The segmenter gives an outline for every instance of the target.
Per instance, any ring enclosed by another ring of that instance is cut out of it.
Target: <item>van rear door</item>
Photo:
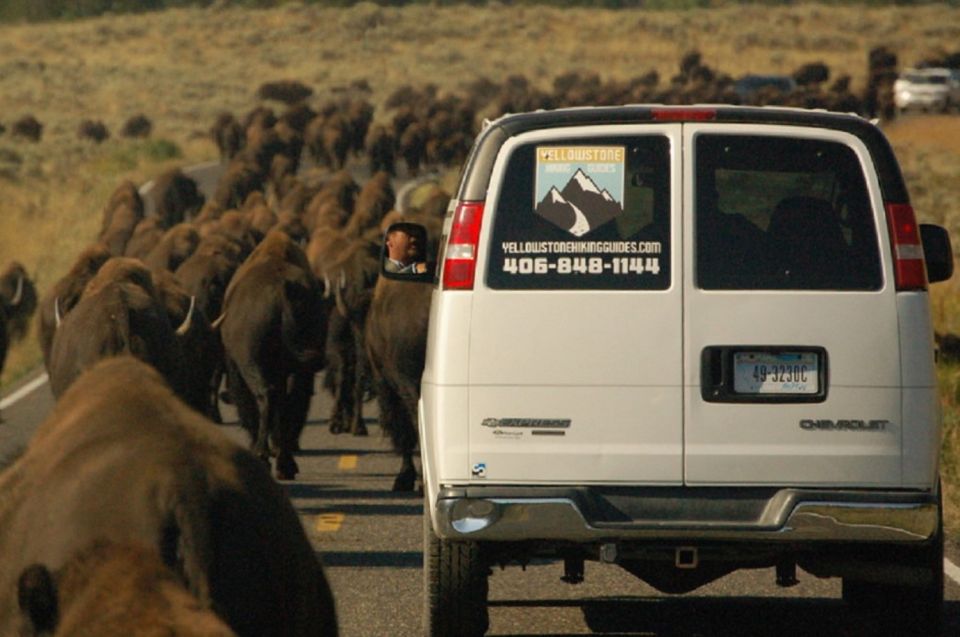
[[[469,360],[469,457],[473,479],[515,483],[617,483],[680,484],[683,478],[682,291],[680,276],[680,124],[602,126],[534,131],[506,141],[496,161],[486,204],[477,267],[479,273],[472,296]]]
[[[901,485],[901,387],[896,294],[888,252],[889,243],[880,192],[866,148],[852,135],[815,129],[704,124],[684,125],[684,183],[685,231],[683,339],[685,343],[684,482],[691,485]]]

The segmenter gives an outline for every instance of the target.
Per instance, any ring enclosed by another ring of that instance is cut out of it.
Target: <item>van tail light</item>
[[[898,203],[887,203],[885,207],[893,251],[895,271],[896,291],[927,290],[927,277],[919,227],[916,221],[914,210],[910,204]]]
[[[452,289],[473,290],[476,266],[477,248],[484,208],[484,202],[463,201],[458,204],[455,211],[444,257],[442,281],[444,289]]]

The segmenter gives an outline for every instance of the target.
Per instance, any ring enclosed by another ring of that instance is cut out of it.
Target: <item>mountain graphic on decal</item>
[[[546,220],[578,237],[582,236],[622,214],[623,210],[621,204],[614,199],[606,189],[601,189],[586,173],[578,169],[563,188],[562,191],[553,186],[535,208],[535,212]]]

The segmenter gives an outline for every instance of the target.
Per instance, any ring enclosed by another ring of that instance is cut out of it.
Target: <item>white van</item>
[[[425,495],[425,619],[429,636],[482,635],[487,627],[487,575],[491,566],[548,557],[564,561],[567,581],[582,580],[585,559],[616,563],[663,592],[687,592],[739,568],[775,567],[779,585],[795,584],[797,566],[820,577],[842,576],[844,599],[856,605],[911,604],[912,627],[931,635],[941,621],[943,544],[938,469],[940,416],[927,285],[952,275],[952,250],[943,228],[917,225],[894,154],[878,127],[856,116],[782,108],[632,106],[572,109],[505,116],[487,125],[476,141],[446,221],[435,278],[419,416]]]

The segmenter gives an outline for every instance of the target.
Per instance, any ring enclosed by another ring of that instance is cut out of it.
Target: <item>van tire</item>
[[[909,559],[919,566],[929,570],[930,576],[928,583],[922,586],[897,585],[842,578],[842,596],[845,602],[855,609],[883,616],[893,613],[889,618],[897,628],[898,634],[934,637],[942,634],[943,626],[944,580],[943,562],[944,558],[944,541],[941,517],[936,535],[929,544],[919,549]]]
[[[424,517],[424,606],[425,636],[430,637],[480,637],[485,634],[489,626],[487,602],[489,568],[482,558],[480,547],[476,542],[448,541],[437,538],[433,532],[429,518],[425,512]]]

